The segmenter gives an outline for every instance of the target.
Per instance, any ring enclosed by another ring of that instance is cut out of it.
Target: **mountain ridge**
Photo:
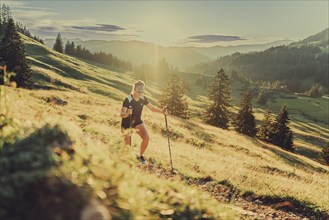
[[[243,52],[260,51],[274,46],[287,44],[292,41],[276,41],[272,43],[243,45],[235,46],[223,46],[201,47],[184,46],[180,47],[176,46],[163,46],[153,43],[135,40],[124,41],[88,40],[79,40],[63,38],[63,43],[65,44],[67,40],[75,42],[76,45],[80,45],[93,52],[97,52],[101,51],[110,53],[122,59],[133,62],[135,64],[148,63],[152,64],[161,59],[165,59],[172,65],[180,67],[185,67],[202,62],[210,61],[219,57],[231,54],[237,52]],[[47,39],[44,41],[47,46],[52,47],[55,39]]]

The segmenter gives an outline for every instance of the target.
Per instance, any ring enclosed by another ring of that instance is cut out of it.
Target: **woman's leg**
[[[124,135],[124,141],[125,145],[127,145],[131,146],[131,133],[127,131],[129,130],[125,129],[124,129],[122,126],[121,131]]]
[[[143,156],[144,153],[147,148],[148,144],[149,144],[149,140],[150,140],[148,132],[144,124],[140,124],[135,127],[136,131],[137,129],[137,133],[142,139],[142,141],[140,149],[140,156]]]

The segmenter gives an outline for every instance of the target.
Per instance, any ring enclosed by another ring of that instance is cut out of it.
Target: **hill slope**
[[[75,137],[79,161],[91,160],[90,169],[95,169],[98,174],[93,180],[88,180],[88,175],[77,178],[73,171],[79,170],[82,164],[75,161],[64,163],[63,172],[79,184],[86,180],[100,198],[103,203],[109,201],[103,198],[101,183],[109,182],[112,177],[118,189],[118,204],[108,204],[110,208],[118,208],[117,219],[128,213],[134,218],[146,216],[179,218],[192,215],[207,218],[225,218],[238,214],[242,216],[262,218],[271,215],[277,215],[316,218],[315,209],[329,212],[327,180],[329,176],[329,168],[301,155],[293,154],[251,138],[203,124],[196,117],[191,120],[184,120],[173,117],[168,118],[172,144],[173,163],[179,175],[168,174],[169,164],[167,138],[165,133],[163,116],[152,113],[145,108],[144,121],[149,130],[151,142],[145,156],[152,163],[146,174],[137,168],[134,153],[138,152],[138,147],[128,149],[122,146],[122,139],[119,114],[122,102],[134,80],[134,75],[129,72],[110,70],[106,67],[87,63],[75,58],[60,54],[31,40],[24,38],[32,65],[33,74],[38,90],[28,90],[8,88],[10,104],[10,115],[20,121],[22,127],[32,125],[39,127],[49,122],[62,124]],[[312,135],[316,133],[315,138],[328,139],[328,129],[320,125],[296,122],[294,126],[295,131]],[[266,206],[266,202],[278,208],[284,201],[289,201],[297,215],[282,212]],[[154,104],[161,91],[159,86],[155,84],[146,88],[146,94]],[[200,111],[200,100],[190,97],[192,108],[196,111]],[[66,101],[68,105],[61,105],[49,101],[50,96]],[[218,199],[231,202],[230,208],[215,201],[209,194]],[[258,199],[258,205],[250,208],[247,202]],[[138,136],[133,134],[134,146],[140,143]],[[318,145],[302,144],[307,147],[321,149]],[[199,191],[207,191],[206,196]],[[261,211],[271,209],[267,213]],[[86,172],[81,169],[81,175]],[[159,181],[153,173],[159,176]]]

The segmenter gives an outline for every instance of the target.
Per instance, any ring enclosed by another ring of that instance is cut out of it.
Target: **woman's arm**
[[[120,118],[125,118],[129,117],[130,114],[132,114],[132,109],[128,109],[127,107],[122,107],[120,116],[122,117]]]
[[[159,108],[158,108],[150,103],[149,103],[146,105],[151,111],[156,112],[163,114],[167,113],[163,110]]]

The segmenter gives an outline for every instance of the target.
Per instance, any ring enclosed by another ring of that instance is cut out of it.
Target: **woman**
[[[125,136],[124,137],[124,143],[127,145],[131,145],[131,132],[127,132],[126,129],[131,128],[135,128],[137,133],[142,139],[140,150],[140,154],[138,158],[143,164],[147,162],[146,161],[143,155],[149,143],[150,138],[147,130],[141,118],[143,107],[144,105],[148,107],[151,111],[166,114],[166,112],[152,105],[144,95],[145,84],[142,80],[137,80],[133,85],[132,91],[130,95],[124,100],[121,111],[121,116],[122,120],[121,127],[122,132]]]

